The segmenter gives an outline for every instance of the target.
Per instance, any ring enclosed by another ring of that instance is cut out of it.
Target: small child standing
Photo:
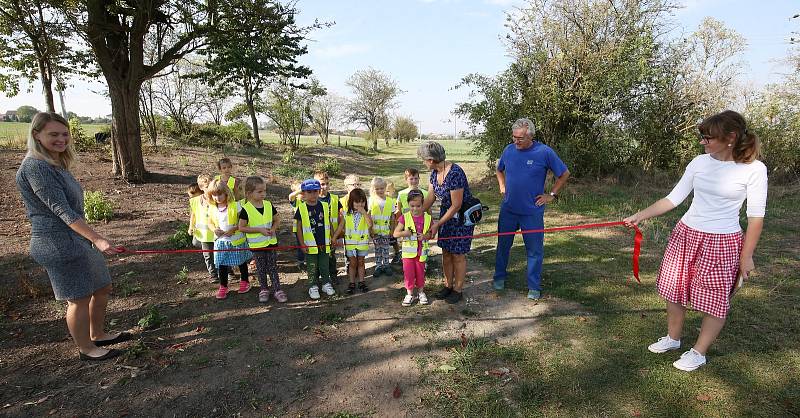
[[[315,300],[320,298],[320,289],[319,283],[325,283],[320,287],[329,296],[335,295],[335,291],[330,281],[329,264],[329,255],[331,250],[332,234],[330,227],[330,209],[328,204],[319,200],[319,192],[321,187],[319,181],[309,178],[301,183],[302,200],[296,200],[296,210],[294,218],[297,226],[297,239],[305,246],[301,249],[306,255],[307,274],[310,285],[309,296]]]
[[[413,190],[418,190],[423,194],[423,199],[427,197],[428,191],[419,188],[419,171],[414,168],[406,168],[404,172],[404,176],[408,187],[398,192],[398,200],[399,210],[403,213],[407,213],[410,209],[408,203],[408,194]]]
[[[348,195],[346,211],[342,222],[334,235],[336,238],[344,236],[345,246],[345,253],[348,260],[348,276],[350,281],[347,290],[347,294],[353,294],[356,288],[356,278],[358,278],[358,287],[363,293],[368,291],[365,280],[365,258],[368,254],[370,230],[373,225],[373,221],[366,208],[367,204],[367,196],[361,188],[355,188]]]
[[[197,190],[190,188],[189,193],[190,197],[189,201],[190,213],[188,232],[192,237],[192,241],[194,246],[203,250],[212,250],[214,246],[215,237],[213,231],[209,226],[209,209],[210,205],[205,193],[210,181],[210,176],[206,174],[200,174],[197,179]],[[202,254],[206,265],[210,280],[213,284],[219,282],[218,273],[214,262],[213,253],[209,251],[204,251]]]
[[[296,210],[296,201],[302,199],[301,183],[297,182],[291,184],[291,192],[288,197],[289,202],[293,209]],[[301,248],[297,248],[296,252],[297,266],[301,272],[306,270],[305,255]],[[292,222],[292,232],[295,237],[297,241],[296,242],[298,246],[302,245],[302,241],[297,238],[297,224],[294,222]]]
[[[234,200],[233,194],[226,184],[214,179],[209,186],[207,193],[208,198],[211,205],[210,210],[209,223],[216,237],[214,244],[214,250],[234,250],[247,248],[246,238],[242,232],[238,230],[240,204]],[[247,293],[250,289],[248,270],[248,262],[252,257],[252,253],[246,249],[238,251],[218,251],[214,253],[214,260],[218,269],[220,284],[216,297],[218,299],[226,299],[228,291],[228,272],[235,266],[239,266],[241,274],[238,293]]]
[[[339,196],[329,192],[330,180],[326,171],[316,171],[314,174],[314,179],[320,182],[320,193],[319,200],[323,202],[328,203],[330,211],[330,216],[331,230],[336,231],[340,225],[342,207]],[[335,285],[339,284],[336,254],[336,247],[335,243],[331,248],[329,259],[329,266],[330,280]]]
[[[374,223],[372,230],[375,247],[375,258],[376,266],[372,277],[377,277],[382,274],[388,276],[392,275],[390,254],[391,248],[390,237],[395,225],[395,221],[394,214],[396,210],[396,203],[394,199],[386,196],[386,181],[380,177],[374,177],[371,183],[370,198],[368,205],[370,215]]]
[[[407,293],[402,302],[402,306],[410,306],[417,297],[420,304],[428,304],[429,300],[424,292],[425,276],[425,264],[428,255],[430,234],[432,219],[431,215],[422,210],[424,198],[420,190],[411,190],[408,195],[409,211],[400,218],[393,234],[396,238],[402,238],[402,249],[404,280]],[[414,293],[416,287],[418,293],[415,298]]]
[[[273,248],[277,246],[277,226],[279,222],[279,217],[277,211],[270,201],[266,200],[266,183],[262,177],[252,176],[246,179],[244,185],[246,200],[239,214],[239,230],[245,233],[249,248],[257,251],[252,251],[260,283],[260,291],[258,297],[259,302],[264,303],[268,302],[270,293],[267,283],[267,275],[269,275],[272,283],[272,292],[278,302],[285,303],[288,299],[280,284],[277,265],[277,255]]]
[[[217,167],[220,173],[214,177],[214,180],[219,180],[229,188],[233,192],[235,200],[238,201],[242,199],[241,192],[241,186],[239,180],[233,176],[233,164],[229,157],[224,157],[217,161]]]

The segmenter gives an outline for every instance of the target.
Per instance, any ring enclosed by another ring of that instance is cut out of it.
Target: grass
[[[455,347],[439,362],[457,367],[450,373],[424,373],[422,382],[427,388],[424,401],[442,414],[465,416],[798,416],[800,410],[800,330],[800,273],[796,247],[800,244],[800,225],[793,221],[793,210],[800,205],[800,191],[795,185],[771,188],[767,222],[755,258],[758,273],[734,299],[727,325],[708,355],[709,365],[691,374],[679,371],[670,365],[680,353],[653,355],[644,347],[665,333],[664,304],[655,291],[655,277],[670,230],[688,207],[688,202],[664,216],[643,224],[642,286],[631,281],[631,232],[622,228],[581,232],[568,232],[546,235],[543,283],[547,295],[581,304],[580,312],[557,312],[541,317],[541,332],[534,338],[509,344],[482,343],[473,347]],[[626,185],[613,182],[570,182],[558,203],[547,209],[545,224],[551,226],[620,219],[667,194],[671,185],[644,182]],[[510,257],[508,292],[525,292],[525,253],[519,237]],[[496,182],[490,181],[473,190],[492,210],[477,231],[488,232],[495,230],[499,203]],[[474,240],[472,255],[493,270],[495,238]],[[702,315],[690,312],[685,325],[684,347],[690,347],[697,337]],[[489,375],[485,371],[502,366],[513,370],[509,381]]]
[[[30,124],[21,122],[0,122],[0,148],[15,149],[25,149]],[[96,133],[108,127],[108,124],[82,124],[84,133],[91,137]]]

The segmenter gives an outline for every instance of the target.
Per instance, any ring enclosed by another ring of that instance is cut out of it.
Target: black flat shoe
[[[462,293],[453,290],[445,299],[445,301],[449,304],[455,304],[462,300]]]
[[[435,298],[441,300],[448,298],[453,291],[453,289],[449,287],[445,287],[442,289],[434,295]]]
[[[94,341],[94,344],[99,347],[101,347],[116,344],[130,340],[132,337],[132,335],[126,332],[122,332],[114,338],[107,340],[100,340]]]
[[[101,356],[97,357],[93,357],[83,353],[79,353],[80,360],[85,361],[102,361],[110,359],[118,356],[122,354],[122,351],[115,349],[110,349],[107,353]]]

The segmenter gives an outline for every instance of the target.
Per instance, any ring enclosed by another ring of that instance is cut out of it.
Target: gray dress
[[[84,218],[84,207],[83,192],[81,186],[68,170],[52,166],[48,162],[28,157],[24,159],[16,175],[16,183],[26,207],[26,213],[31,223],[30,253],[33,259],[47,270],[56,300],[74,300],[90,296],[97,290],[110,284],[111,279],[105,258],[89,241],[67,226],[76,221]]]

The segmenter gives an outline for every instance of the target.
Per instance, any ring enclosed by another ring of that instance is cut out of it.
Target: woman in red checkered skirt
[[[700,333],[694,346],[673,363],[676,368],[687,371],[695,370],[706,363],[705,354],[724,326],[732,295],[741,284],[754,268],[753,254],[763,227],[767,192],[767,169],[759,160],[759,141],[756,135],[747,129],[746,123],[741,115],[733,111],[726,111],[704,119],[698,126],[700,143],[704,146],[705,153],[694,158],[688,165],[679,182],[668,196],[623,221],[630,227],[649,218],[661,215],[680,205],[693,190],[694,195],[689,209],[677,224],[670,236],[657,279],[659,295],[667,301],[667,334],[648,347],[651,352],[662,353],[681,348],[680,340],[687,306],[704,314]],[[747,230],[743,233],[739,223],[739,213],[745,199],[747,203]]]

